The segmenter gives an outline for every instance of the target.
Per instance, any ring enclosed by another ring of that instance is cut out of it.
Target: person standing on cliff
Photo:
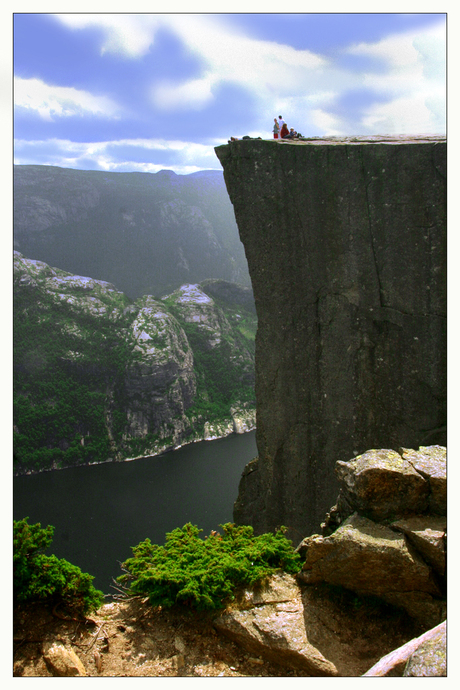
[[[276,118],[274,118],[274,124],[273,129],[274,139],[278,139],[279,138],[279,134],[280,128],[278,122]]]
[[[285,123],[285,122],[280,114],[278,118],[278,120],[279,127],[280,133],[282,128]]]

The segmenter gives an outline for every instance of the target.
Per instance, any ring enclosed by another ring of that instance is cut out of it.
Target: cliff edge
[[[234,515],[236,522],[252,524],[258,533],[285,524],[294,541],[314,532],[339,491],[334,469],[337,460],[346,460],[371,448],[399,449],[446,443],[446,141],[443,136],[420,136],[321,138],[300,141],[242,140],[216,148],[248,261],[258,318],[256,347],[257,442],[259,457],[244,469]]]

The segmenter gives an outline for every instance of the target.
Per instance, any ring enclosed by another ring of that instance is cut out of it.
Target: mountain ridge
[[[221,279],[250,286],[247,264],[221,171],[201,171],[187,175],[179,175],[167,170],[156,173],[87,171],[52,166],[14,165],[14,249],[25,255],[73,273],[111,282],[133,299],[147,293],[159,297],[188,282],[197,283],[207,278]]]

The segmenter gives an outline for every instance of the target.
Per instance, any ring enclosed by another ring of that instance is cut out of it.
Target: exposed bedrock
[[[259,456],[244,471],[234,514],[236,522],[252,524],[258,533],[285,524],[294,541],[318,530],[323,515],[338,493],[338,484],[333,471],[337,460],[346,460],[371,448],[399,449],[446,443],[446,143],[443,137],[408,137],[335,138],[290,142],[244,140],[216,148],[248,261],[258,317],[256,350],[257,441]]]

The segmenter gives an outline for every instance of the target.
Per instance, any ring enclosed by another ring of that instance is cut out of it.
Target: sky
[[[213,147],[226,143],[231,136],[272,138],[273,119],[281,114],[288,125],[308,137],[384,134],[446,134],[446,14],[429,13],[288,13],[169,13],[28,13],[15,11],[13,18],[14,118],[14,162],[18,164],[41,164],[89,170],[155,172],[166,168],[183,175],[204,169],[222,170]]]

